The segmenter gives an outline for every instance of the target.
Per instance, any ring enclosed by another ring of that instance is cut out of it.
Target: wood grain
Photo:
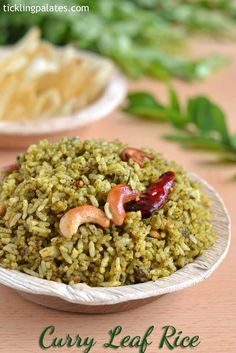
[[[0,308],[1,312],[0,329],[1,342],[0,347],[0,353],[37,353],[42,352],[38,345],[39,336],[43,328],[49,325],[55,325],[58,337],[64,337],[68,333],[75,336],[78,332],[82,337],[91,336],[95,337],[97,343],[91,352],[98,353],[111,350],[104,350],[102,346],[108,338],[108,331],[118,325],[122,325],[126,335],[142,335],[150,325],[155,325],[156,334],[152,336],[153,343],[146,352],[157,353],[160,336],[160,328],[165,325],[174,325],[186,335],[199,335],[201,342],[197,348],[183,350],[199,353],[236,353],[236,278],[235,274],[236,262],[236,243],[234,231],[236,225],[235,208],[235,200],[236,182],[232,182],[228,179],[231,174],[236,172],[236,166],[216,165],[205,161],[211,161],[215,158],[208,154],[182,150],[175,143],[171,144],[162,139],[161,135],[170,129],[167,127],[145,122],[116,112],[102,122],[94,124],[88,131],[83,133],[83,138],[89,138],[94,137],[111,139],[116,138],[126,141],[135,146],[151,146],[163,153],[169,159],[174,159],[188,170],[195,172],[208,181],[220,194],[224,200],[233,220],[233,237],[231,247],[228,255],[224,262],[210,278],[194,287],[186,289],[180,292],[162,296],[159,300],[145,306],[127,312],[105,315],[86,315],[61,312],[49,309],[30,303],[6,287],[0,286]],[[221,43],[212,45],[205,41],[194,47],[194,51],[199,55],[212,51],[219,51],[230,54],[234,58],[229,66],[206,81],[189,85],[181,82],[176,83],[183,97],[195,93],[206,93],[220,103],[229,116],[231,128],[236,130],[236,101],[235,97],[236,87],[235,73],[236,69],[236,46]],[[159,96],[165,98],[165,87],[161,84],[148,79],[141,82],[132,82],[129,87],[136,88],[148,89]],[[6,164],[13,161],[18,151],[0,151],[0,164]],[[114,352],[139,352],[135,349],[122,349]],[[82,352],[82,349],[70,348],[68,352]],[[54,351],[67,352],[66,348]],[[167,348],[162,350],[162,352],[170,352]],[[175,351],[181,352],[179,348]],[[55,350],[46,350],[50,352]]]

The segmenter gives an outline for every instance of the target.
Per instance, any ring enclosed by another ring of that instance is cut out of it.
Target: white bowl
[[[90,124],[104,118],[113,111],[121,104],[125,97],[127,92],[127,84],[124,75],[115,67],[114,72],[107,86],[101,96],[95,101],[76,113],[64,116],[58,116],[48,119],[40,119],[32,121],[16,121],[0,120],[0,148],[11,148],[15,149],[20,148],[24,148],[33,143],[35,143],[43,138],[51,138],[55,140],[71,133],[76,130],[77,134]],[[78,51],[79,55],[98,57],[100,61],[104,59],[93,53],[82,51]],[[8,49],[1,49],[0,53],[0,57],[9,51]],[[109,59],[105,59],[104,60],[109,61]]]
[[[168,277],[162,278],[154,282],[150,281],[145,283],[119,287],[106,288],[100,287],[91,287],[85,284],[68,285],[37,278],[17,271],[0,268],[0,283],[9,287],[15,290],[21,295],[31,301],[54,309],[67,311],[87,313],[104,313],[120,311],[132,308],[152,301],[162,295],[180,290],[196,284],[208,278],[216,269],[220,264],[226,255],[229,248],[231,232],[229,215],[221,198],[209,184],[198,176],[192,173],[188,173],[191,179],[200,183],[204,190],[212,202],[213,227],[217,237],[216,243],[202,255],[197,258],[194,262],[185,266]]]

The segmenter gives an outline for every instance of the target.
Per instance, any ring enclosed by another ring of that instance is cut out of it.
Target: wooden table
[[[42,351],[39,347],[38,342],[41,331],[48,325],[55,325],[57,337],[65,337],[67,333],[75,336],[78,332],[84,339],[87,335],[95,338],[97,342],[91,351],[97,353],[106,352],[138,352],[138,349],[125,348],[115,350],[105,349],[101,346],[108,340],[108,331],[118,325],[123,326],[124,335],[142,335],[150,325],[155,325],[155,332],[152,336],[153,343],[145,352],[154,353],[159,351],[170,352],[167,348],[159,350],[158,346],[162,326],[173,325],[185,335],[193,336],[199,334],[201,343],[194,349],[185,349],[184,352],[209,353],[236,353],[236,260],[235,249],[236,241],[233,235],[231,247],[226,259],[220,267],[209,279],[194,287],[172,294],[164,296],[152,303],[131,311],[107,315],[82,315],[56,311],[41,307],[26,301],[6,287],[0,286],[0,308],[1,312],[0,329],[0,353],[37,353]],[[223,198],[232,217],[233,231],[236,225],[235,206],[236,182],[229,181],[229,177],[234,171],[236,175],[236,166],[217,165],[213,163],[206,163],[214,160],[214,156],[204,153],[183,150],[174,143],[167,142],[161,137],[163,133],[169,131],[170,127],[143,121],[127,116],[120,112],[116,112],[104,120],[90,127],[81,137],[88,138],[96,137],[110,139],[117,138],[126,141],[135,146],[151,146],[163,153],[169,159],[174,159],[187,169],[195,172],[207,180],[216,188]],[[209,42],[205,41],[194,47],[196,53],[206,53],[215,49],[230,55],[234,57],[230,65],[207,80],[193,84],[178,82],[176,84],[183,98],[194,93],[206,93],[221,104],[228,115],[230,123],[230,127],[236,129],[236,46],[221,43],[209,46]],[[130,83],[131,88],[137,88],[148,89],[160,97],[165,98],[165,89],[163,85],[157,82],[149,80]],[[0,164],[11,162],[19,151],[0,151]],[[67,352],[84,352],[82,348],[70,348]],[[58,350],[66,353],[66,348]],[[181,348],[173,351],[182,352]],[[54,351],[53,348],[46,351]]]

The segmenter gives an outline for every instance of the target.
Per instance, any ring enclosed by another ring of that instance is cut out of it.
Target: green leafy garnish
[[[230,134],[225,115],[221,108],[207,97],[201,96],[190,97],[187,101],[185,105],[181,103],[178,94],[171,85],[168,89],[168,101],[165,105],[149,93],[143,92],[129,92],[127,105],[124,109],[126,112],[140,117],[150,119],[159,122],[167,122],[173,126],[177,131],[164,136],[166,139],[180,143],[185,148],[197,149],[209,151],[217,153],[219,159],[229,162],[236,162],[236,134]]]
[[[112,59],[129,75],[133,77],[139,77],[143,75],[148,75],[160,79],[167,79],[173,76],[188,80],[192,80],[206,77],[216,69],[227,63],[228,59],[221,55],[215,54],[194,60],[186,56],[185,49],[187,45],[189,36],[195,33],[203,33],[216,36],[225,36],[235,39],[236,27],[236,8],[231,1],[224,0],[194,1],[172,0],[104,0],[95,1],[91,0],[59,0],[55,4],[65,6],[89,6],[89,12],[40,12],[36,13],[24,12],[8,12],[0,11],[0,44],[8,44],[16,41],[22,36],[33,26],[38,26],[42,31],[44,38],[56,44],[63,45],[70,42],[84,49],[97,52]],[[28,0],[26,5],[31,6],[55,5],[54,0]],[[8,5],[25,5],[25,0],[1,0],[1,6]]]

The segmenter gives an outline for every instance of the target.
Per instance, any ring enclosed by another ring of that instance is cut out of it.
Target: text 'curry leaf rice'
[[[85,283],[91,286],[116,286],[133,284],[168,276],[192,261],[215,242],[215,236],[212,230],[209,200],[198,184],[191,181],[185,171],[174,162],[168,162],[158,153],[151,149],[137,150],[118,141],[88,140],[83,142],[78,138],[66,138],[57,143],[50,143],[46,140],[31,146],[25,154],[17,158],[17,164],[3,170],[0,182],[0,264],[5,268],[18,270],[37,277],[67,284]]]

